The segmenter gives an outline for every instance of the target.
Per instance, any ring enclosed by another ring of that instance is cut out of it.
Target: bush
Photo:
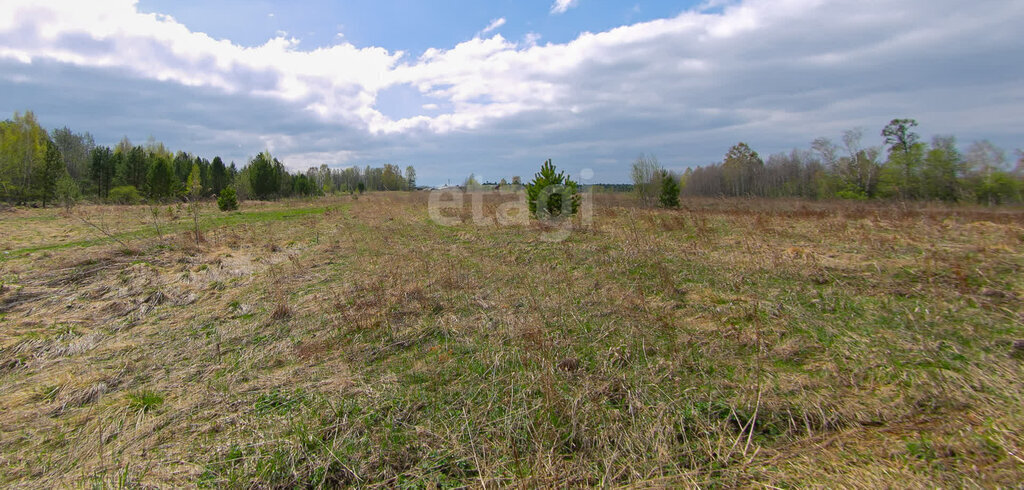
[[[217,200],[218,207],[222,211],[233,211],[238,209],[239,207],[235,189],[232,187],[225,187],[220,193]]]
[[[56,182],[56,187],[55,191],[57,200],[64,206],[66,210],[70,210],[81,197],[81,193],[78,184],[65,172],[63,176]]]
[[[661,186],[659,199],[662,206],[668,208],[676,208],[680,206],[679,197],[680,190],[676,176],[669,172],[661,170]]]
[[[133,186],[120,186],[112,188],[109,192],[108,198],[112,202],[118,204],[136,204],[141,201],[141,197],[137,189]]]
[[[540,219],[550,217],[561,217],[566,210],[570,216],[576,213],[581,202],[581,198],[578,192],[578,184],[565,176],[563,171],[556,174],[556,170],[550,159],[543,164],[540,172],[536,174],[534,180],[526,186],[528,205],[531,216]]]

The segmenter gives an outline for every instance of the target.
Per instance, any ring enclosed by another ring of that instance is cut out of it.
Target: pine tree
[[[114,171],[114,162],[112,150],[108,147],[95,147],[91,153],[91,177],[96,186],[97,193],[97,197],[104,198],[108,196],[112,186]]]
[[[272,158],[268,152],[263,152],[254,157],[249,166],[249,175],[251,187],[254,197],[258,199],[268,199],[279,192],[278,185],[278,181]]]
[[[167,156],[163,155],[155,155],[152,164],[149,169],[147,178],[150,198],[158,201],[170,197],[174,192],[174,183],[175,177],[171,162]]]
[[[46,146],[45,155],[41,167],[35,180],[37,192],[45,209],[47,202],[55,199],[58,179],[63,175],[67,173],[63,159],[57,146],[51,140],[46,140]]]
[[[659,199],[662,206],[668,208],[674,208],[679,207],[679,195],[680,191],[679,184],[676,177],[672,173],[663,170],[661,173],[661,186],[660,197]]]
[[[238,203],[235,189],[232,187],[225,187],[220,193],[217,200],[218,206],[221,211],[232,211],[238,209]]]
[[[221,191],[227,187],[229,178],[228,170],[220,157],[216,156],[213,160],[210,167],[210,177],[212,190],[215,194],[219,195]]]
[[[543,164],[540,172],[536,174],[534,180],[526,186],[528,205],[531,216],[540,219],[551,217],[561,217],[568,210],[569,216],[574,215],[578,210],[581,200],[578,190],[578,184],[565,176],[563,172],[558,172],[550,159]]]

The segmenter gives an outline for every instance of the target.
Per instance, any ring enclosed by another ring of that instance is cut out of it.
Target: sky
[[[629,182],[629,163],[641,154],[655,155],[664,167],[676,170],[720,161],[730,146],[743,140],[763,155],[807,147],[818,136],[839,140],[846,129],[862,128],[868,145],[881,145],[880,129],[893,118],[916,118],[922,137],[954,134],[962,146],[985,138],[1010,151],[1024,145],[1024,0],[709,0],[703,1],[499,0],[204,1],[186,0],[5,0],[0,3],[0,118],[31,109],[45,127],[91,132],[99,144],[113,145],[124,136],[139,144],[152,136],[171,148],[242,164],[267,149],[294,171],[324,164],[337,168],[389,163],[415,166],[420,185],[459,183],[471,173],[484,180],[532,176],[547,158],[582,182]]]

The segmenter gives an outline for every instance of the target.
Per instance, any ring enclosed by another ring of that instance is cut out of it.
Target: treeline
[[[921,141],[914,129],[918,123],[911,119],[895,119],[881,131],[883,145],[865,146],[861,130],[846,130],[839,144],[825,137],[814,140],[809,149],[795,149],[790,152],[771,155],[766,162],[745,143],[739,143],[729,150],[722,162],[686,170],[679,178],[684,196],[741,196],[866,199],[887,198],[974,202],[994,204],[1024,201],[1024,154],[1019,149],[1017,165],[1011,169],[1005,151],[987,141],[974,142],[964,153],[959,152],[954,136],[937,136],[929,144]]]
[[[143,145],[133,145],[126,136],[113,147],[96,145],[90,133],[76,133],[65,127],[48,132],[39,125],[34,114],[30,111],[23,114],[15,113],[12,119],[0,122],[0,201],[17,204],[39,203],[45,206],[56,201],[85,197],[104,202],[133,203],[141,200],[160,201],[182,198],[189,192],[189,177],[195,172],[199,179],[199,196],[205,198],[219,195],[224,189],[231,188],[242,199],[271,199],[295,196],[314,196],[338,192],[361,192],[369,190],[403,190],[415,188],[415,170],[410,166],[403,171],[390,163],[381,167],[331,169],[324,165],[309,168],[306,172],[290,173],[281,161],[266,152],[258,154],[239,170],[234,162],[227,164],[218,156],[211,160],[182,151],[173,152],[152,138]]]

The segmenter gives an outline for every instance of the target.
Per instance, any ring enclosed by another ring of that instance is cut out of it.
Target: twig
[[[754,313],[755,335],[757,353],[756,354],[756,364],[757,386],[758,390],[754,413],[751,421],[746,444],[743,451],[745,457],[752,441],[752,437],[758,415],[762,392],[762,377],[761,346],[760,323],[758,313],[757,303],[754,304]]]
[[[75,214],[75,216],[88,225],[98,230],[106,236],[120,244],[124,248],[128,249],[130,246],[118,238],[101,227],[81,216],[82,215]]]

